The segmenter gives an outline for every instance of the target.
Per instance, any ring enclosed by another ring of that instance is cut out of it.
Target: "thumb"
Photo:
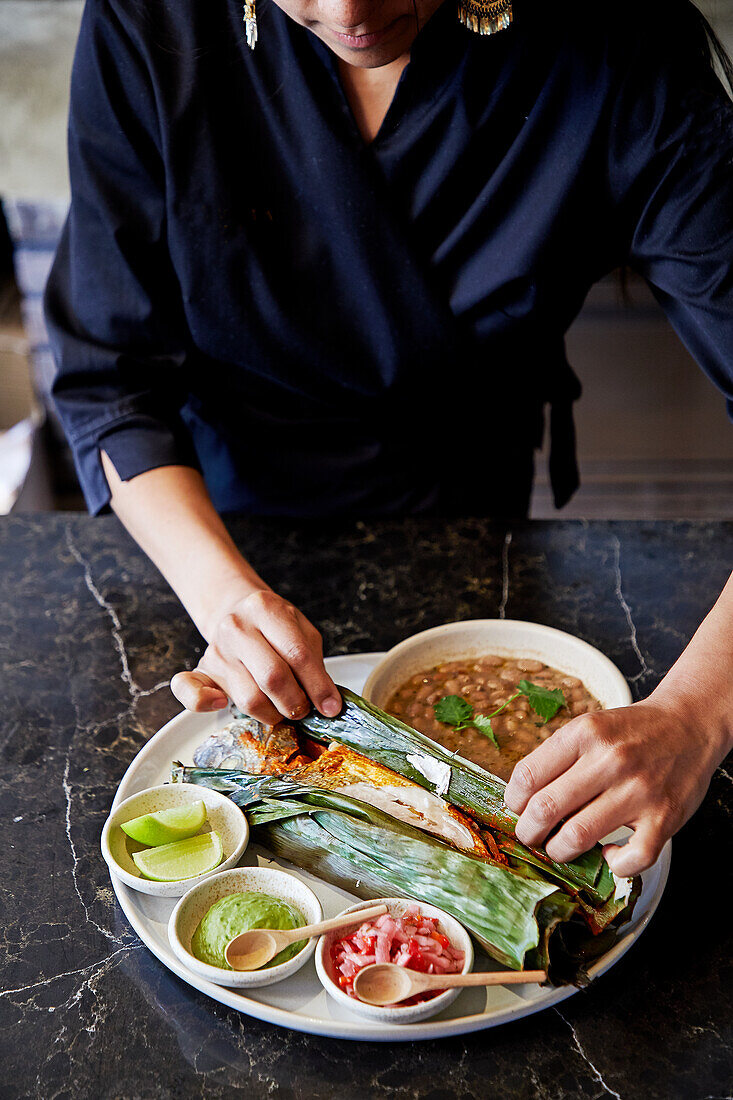
[[[216,682],[203,672],[195,671],[185,671],[177,674],[172,678],[170,686],[171,691],[187,710],[198,712],[204,712],[220,710],[228,705],[229,701],[227,694]]]

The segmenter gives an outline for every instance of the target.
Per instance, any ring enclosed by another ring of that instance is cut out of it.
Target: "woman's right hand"
[[[321,634],[293,604],[269,589],[258,589],[242,598],[215,622],[206,651],[194,672],[179,672],[171,681],[171,691],[189,711],[211,711],[223,708],[229,699],[244,713],[269,726],[285,719],[303,718],[313,705],[325,716],[334,717],[343,706],[337,688],[325,669]]]

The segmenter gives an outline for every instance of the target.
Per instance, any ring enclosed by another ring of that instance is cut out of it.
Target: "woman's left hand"
[[[558,863],[574,859],[622,825],[635,830],[625,845],[607,844],[603,852],[612,871],[620,876],[632,876],[653,865],[666,841],[689,819],[703,799],[713,773],[722,756],[719,739],[712,736],[701,699],[699,710],[690,708],[688,703],[663,695],[622,708],[591,713],[572,720],[516,765],[506,790],[506,805],[520,816],[515,833],[522,843],[537,847],[553,832],[544,849]]]

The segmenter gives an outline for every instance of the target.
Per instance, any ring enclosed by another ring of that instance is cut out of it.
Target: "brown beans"
[[[523,672],[530,672],[534,673],[543,671],[547,667],[537,660],[521,659],[516,662],[516,667]]]
[[[388,711],[453,751],[508,781],[515,763],[578,714],[600,709],[600,704],[587,691],[578,679],[547,666],[532,658],[511,658],[489,655],[476,660],[448,662],[414,675],[393,694],[387,705]],[[471,726],[460,731],[435,719],[433,705],[445,695],[458,694],[472,705],[475,714],[487,715],[503,705],[517,691],[519,680],[529,675],[532,682],[563,690],[567,705],[545,725],[530,707],[526,697],[519,697],[491,721],[500,748],[487,736]]]

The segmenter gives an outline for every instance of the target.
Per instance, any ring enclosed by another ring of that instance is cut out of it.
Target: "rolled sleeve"
[[[183,426],[173,425],[161,415],[147,414],[135,408],[121,409],[117,418],[74,436],[69,435],[77,471],[89,511],[96,516],[107,509],[111,494],[101,461],[101,451],[107,452],[121,480],[127,481],[149,470],[172,465],[183,465],[201,469],[189,435]]]
[[[44,305],[57,370],[52,393],[72,449],[87,506],[95,514],[108,507],[110,493],[99,457],[102,444],[123,481],[164,464],[198,466],[194,447],[180,414],[189,390],[191,345],[177,279],[167,246],[164,170],[158,147],[157,114],[145,59],[145,49],[123,9],[109,0],[87,0],[73,67],[69,124],[69,164],[72,193],[70,210],[47,285]]]

